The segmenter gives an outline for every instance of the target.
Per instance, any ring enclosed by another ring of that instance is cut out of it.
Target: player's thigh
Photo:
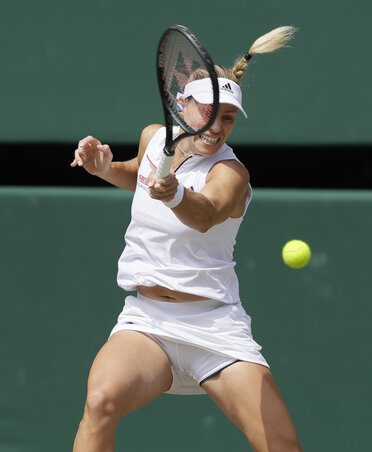
[[[291,417],[268,368],[257,364],[239,361],[228,367],[215,376],[205,381],[202,386],[210,396],[222,410],[247,436],[256,451],[301,451],[296,432]]]
[[[142,406],[157,397],[170,387],[172,380],[172,373],[169,359],[159,344],[143,333],[132,331],[121,331],[114,334],[98,353],[92,365],[88,380],[88,391],[87,402],[92,406],[109,406],[116,414],[123,415]]]

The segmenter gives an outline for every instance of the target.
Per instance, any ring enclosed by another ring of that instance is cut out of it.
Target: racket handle
[[[174,156],[173,155],[169,156],[163,154],[159,163],[156,174],[156,179],[158,180],[165,177],[169,175]]]

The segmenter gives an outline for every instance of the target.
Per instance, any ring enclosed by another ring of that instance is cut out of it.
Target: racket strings
[[[180,98],[184,92],[185,87],[191,80],[198,79],[197,74],[200,69],[205,68],[204,60],[189,40],[180,33],[173,30],[166,36],[161,45],[158,63],[163,82],[163,89],[167,99],[168,104],[176,117],[177,121],[193,131],[201,129],[208,123],[212,115],[213,109],[211,104],[202,104],[195,102],[195,112],[193,116],[194,120],[189,119],[181,112],[184,108],[180,103]],[[210,85],[210,81],[206,77],[206,83],[207,89]]]

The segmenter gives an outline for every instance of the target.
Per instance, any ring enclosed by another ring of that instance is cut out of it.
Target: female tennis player
[[[226,142],[234,128],[236,116],[240,111],[244,116],[240,83],[253,55],[273,51],[285,45],[295,30],[291,27],[281,27],[257,39],[246,54],[231,68],[216,66],[219,85],[220,106],[216,119],[210,129],[201,135],[182,139],[176,149],[171,174],[159,180],[155,177],[157,166],[162,154],[165,140],[165,128],[160,125],[149,125],[142,131],[137,158],[125,162],[115,162],[109,146],[90,136],[81,140],[71,166],[82,166],[89,172],[116,186],[133,191],[132,218],[125,237],[126,245],[118,263],[118,285],[127,291],[136,291],[136,296],[128,296],[109,339],[96,356],[90,372],[84,414],[75,439],[74,452],[113,452],[117,422],[128,413],[141,407],[165,392],[176,394],[208,394],[232,422],[242,430],[256,452],[298,452],[302,450],[290,415],[279,393],[267,364],[251,334],[250,319],[241,304],[237,278],[234,271],[233,250],[237,233],[252,196],[248,170],[238,160]],[[211,93],[193,80],[178,97],[179,107],[186,119],[197,118],[211,101]],[[174,134],[181,132],[175,127]]]

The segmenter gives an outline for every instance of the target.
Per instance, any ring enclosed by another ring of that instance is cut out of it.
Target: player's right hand
[[[93,175],[100,176],[104,176],[109,171],[113,156],[110,148],[107,144],[103,144],[98,140],[92,136],[88,136],[78,142],[78,147],[75,151],[74,159],[70,167],[83,166],[86,171]]]

